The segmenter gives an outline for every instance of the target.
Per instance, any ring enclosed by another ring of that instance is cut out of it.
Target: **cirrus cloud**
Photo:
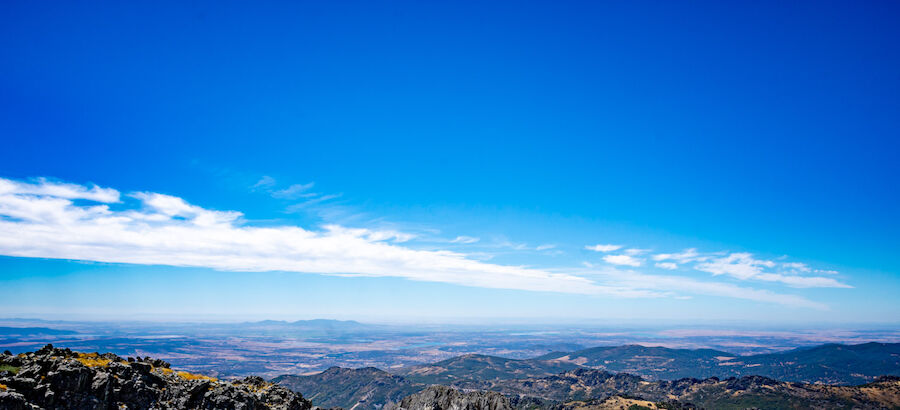
[[[487,263],[462,253],[444,250],[421,250],[405,245],[416,236],[392,230],[373,230],[330,225],[314,230],[292,225],[254,226],[245,222],[241,212],[214,210],[195,205],[179,197],[150,192],[137,192],[124,195],[114,189],[57,182],[44,179],[25,182],[0,178],[0,254],[8,256],[65,259],[115,263],[199,267],[228,271],[278,271],[347,276],[398,277],[419,281],[437,282],[476,287],[623,297],[682,297],[673,291],[723,296],[791,306],[821,308],[821,304],[800,297],[677,276],[652,276],[633,273],[592,277],[571,272]],[[641,251],[603,257],[608,263],[636,267],[642,262],[633,256]],[[474,243],[471,237],[459,237],[457,243]],[[757,278],[767,280],[763,272],[755,272]],[[616,245],[605,245],[605,249],[621,249]]]
[[[603,260],[608,263],[616,265],[623,265],[628,266],[637,267],[641,266],[642,262],[641,260],[631,255],[625,254],[620,255],[607,255],[603,257]]]
[[[418,250],[396,245],[413,238],[409,235],[392,231],[377,231],[329,225],[320,230],[309,230],[294,225],[260,227],[244,225],[241,212],[212,210],[193,205],[181,198],[150,192],[132,193],[126,197],[138,201],[137,206],[112,207],[120,199],[120,193],[114,189],[64,184],[41,180],[31,183],[0,179],[0,254],[11,256],[67,259],[119,263],[201,267],[233,271],[279,271],[341,275],[394,277],[479,287],[589,294],[640,296],[650,293],[601,285],[582,277],[523,267],[483,263],[456,252]],[[75,199],[91,201],[87,204],[75,203]]]
[[[717,275],[726,275],[743,280],[754,280],[783,283],[789,286],[802,288],[815,287],[852,288],[852,286],[843,283],[831,278],[812,276],[803,276],[799,274],[811,271],[806,265],[801,263],[795,263],[781,264],[792,270],[779,272],[766,271],[777,266],[776,262],[754,258],[751,253],[732,253],[726,256],[710,260],[696,265],[695,269]]]
[[[585,246],[585,249],[594,251],[599,252],[605,252],[603,253],[615,251],[623,247],[622,245],[606,244],[599,244],[591,246]]]

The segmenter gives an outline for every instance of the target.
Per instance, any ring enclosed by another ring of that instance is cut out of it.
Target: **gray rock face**
[[[9,354],[0,354],[0,364],[16,368],[15,372],[5,371],[0,377],[0,409],[71,409],[76,410],[151,409],[212,409],[255,410],[269,409],[290,410],[309,410],[312,406],[301,395],[257,377],[249,377],[231,382],[224,382],[211,378],[172,370],[166,362],[145,358],[127,361],[113,354],[80,353],[65,349],[57,349],[49,345],[38,351],[14,356]]]
[[[496,392],[463,392],[447,386],[431,386],[423,391],[406,397],[401,402],[399,408],[403,410],[512,410],[513,408],[506,397]]]

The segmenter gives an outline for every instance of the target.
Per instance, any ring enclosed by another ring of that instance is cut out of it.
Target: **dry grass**
[[[96,353],[78,353],[76,360],[88,367],[107,367],[111,361],[108,359],[98,357],[100,356]]]
[[[193,374],[188,372],[182,371],[178,371],[176,374],[180,377],[186,380],[204,380],[217,381],[217,379],[215,378],[203,375]]]
[[[265,383],[261,385],[246,384],[242,386],[245,386],[249,391],[258,393],[260,392],[264,392],[270,389],[273,385],[272,383]]]
[[[648,409],[652,410],[658,408],[656,404],[652,402],[644,400],[627,398],[619,396],[612,396],[599,403],[594,403],[588,404],[584,402],[574,402],[566,403],[574,410],[603,410]]]
[[[249,390],[255,392],[265,392],[269,390],[272,386],[273,385],[268,383],[260,386],[248,386]]]

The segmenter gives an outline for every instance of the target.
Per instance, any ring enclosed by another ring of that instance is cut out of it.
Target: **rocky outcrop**
[[[315,405],[326,407],[338,407],[357,410],[375,410],[393,408],[402,398],[427,388],[425,384],[414,384],[402,377],[371,367],[353,369],[333,367],[317,374],[305,376],[285,375],[274,378],[272,381],[302,394]]]
[[[259,410],[263,409],[306,410],[312,407],[301,395],[257,377],[251,377],[229,382],[219,381],[214,378],[174,370],[164,361],[141,357],[124,359],[113,354],[81,353],[48,345],[36,352],[14,355],[5,353],[0,356],[0,407],[1,409],[74,409],[109,410],[125,408],[130,409],[224,409]]]
[[[421,392],[408,396],[401,401],[399,408],[403,410],[512,410],[513,408],[506,397],[494,392],[463,392],[447,386],[431,386]]]

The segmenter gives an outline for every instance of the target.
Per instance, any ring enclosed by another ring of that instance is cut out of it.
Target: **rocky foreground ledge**
[[[168,363],[161,360],[140,357],[124,359],[114,354],[81,353],[48,345],[35,352],[16,355],[7,353],[0,355],[0,409],[173,409],[260,409],[303,410],[312,409],[311,403],[300,395],[281,386],[267,382],[256,376],[228,382],[209,377],[171,369]]]

